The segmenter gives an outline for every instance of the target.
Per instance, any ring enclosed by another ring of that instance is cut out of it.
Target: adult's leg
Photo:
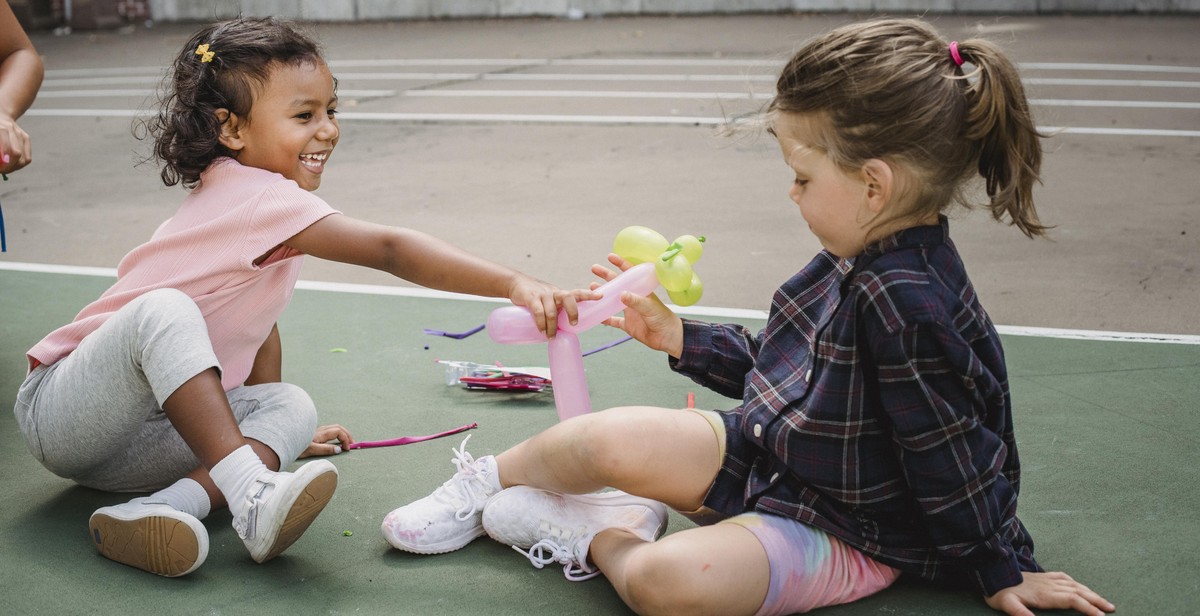
[[[721,465],[721,448],[711,424],[700,414],[687,410],[646,407],[621,407],[580,416],[557,424],[495,457],[502,486],[526,485],[555,492],[582,494],[609,487],[662,502],[678,510],[691,511],[700,507]]]

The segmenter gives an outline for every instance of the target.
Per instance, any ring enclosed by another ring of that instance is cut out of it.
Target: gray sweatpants
[[[200,309],[186,294],[171,288],[149,292],[123,307],[60,362],[34,369],[19,389],[14,413],[29,450],[51,472],[85,486],[108,491],[130,492],[153,491],[174,483],[199,465],[198,460],[167,419],[161,405],[180,385],[209,368],[219,368]],[[268,445],[278,456],[284,467],[294,461],[312,440],[318,419],[312,399],[301,388],[284,382],[238,387],[226,393],[243,435]]]

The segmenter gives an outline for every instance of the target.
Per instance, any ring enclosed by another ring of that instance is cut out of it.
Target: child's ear
[[[224,108],[218,108],[214,113],[220,124],[220,129],[219,142],[228,149],[232,151],[237,152],[244,148],[244,144],[240,136],[240,127],[241,119]]]
[[[862,166],[862,173],[867,188],[866,193],[867,205],[872,212],[877,214],[885,208],[896,189],[897,179],[890,164],[880,159],[870,159]]]

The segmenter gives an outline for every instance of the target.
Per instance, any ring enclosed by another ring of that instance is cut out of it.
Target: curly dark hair
[[[215,158],[235,155],[220,143],[221,123],[216,114],[217,109],[225,109],[239,117],[248,117],[252,106],[254,89],[265,84],[275,64],[290,66],[325,63],[318,43],[290,22],[269,18],[240,18],[210,25],[193,35],[177,55],[161,89],[158,112],[143,122],[145,134],[153,139],[153,152],[150,158],[162,167],[160,175],[166,186],[181,184],[186,188],[193,188],[199,183],[201,174]],[[205,44],[211,54],[209,62],[201,49]]]

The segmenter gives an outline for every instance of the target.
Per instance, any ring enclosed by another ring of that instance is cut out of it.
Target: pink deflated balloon
[[[532,315],[527,309],[517,306],[508,306],[494,310],[489,316],[486,329],[493,341],[504,344],[527,344],[548,342],[548,350],[552,384],[557,412],[561,420],[590,412],[591,408],[582,361],[582,353],[577,334],[596,326],[625,308],[620,298],[625,291],[642,296],[649,295],[658,285],[654,265],[650,263],[643,263],[628,269],[596,290],[604,296],[599,300],[579,302],[579,318],[575,325],[570,324],[565,313],[560,313],[558,319],[558,334],[549,342],[537,328]]]

